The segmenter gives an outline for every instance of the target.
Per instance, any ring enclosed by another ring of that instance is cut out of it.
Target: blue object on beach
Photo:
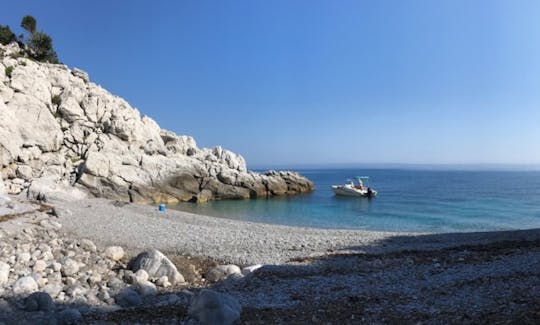
[[[164,204],[160,204],[159,207],[159,211],[161,212],[165,212],[166,208],[166,205]]]

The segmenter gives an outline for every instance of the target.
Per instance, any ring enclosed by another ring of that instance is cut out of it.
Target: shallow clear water
[[[358,169],[323,169],[319,170],[298,170],[314,182],[317,190],[313,193],[291,197],[262,200],[216,201],[205,204],[182,203],[175,207],[168,207],[190,212],[226,218],[277,224],[327,228],[341,228],[392,231],[433,232],[452,232],[481,231],[536,228],[540,226],[540,172],[505,171],[431,171],[376,169],[372,170]],[[331,184],[341,184],[347,179],[358,175],[367,175],[371,177],[370,185],[379,192],[375,199],[334,196],[330,188]]]

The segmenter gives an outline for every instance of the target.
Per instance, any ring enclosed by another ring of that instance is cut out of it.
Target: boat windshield
[[[364,186],[363,182],[364,180],[369,188],[369,178],[370,180],[369,176],[356,176],[355,179],[356,179],[358,183],[361,187]]]

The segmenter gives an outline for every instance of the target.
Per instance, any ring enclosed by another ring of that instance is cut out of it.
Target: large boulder
[[[204,289],[192,300],[188,312],[190,317],[198,321],[202,324],[209,325],[230,325],[240,318],[241,312],[241,306],[235,298],[227,294],[221,293],[212,290]]]
[[[26,276],[19,278],[14,284],[12,289],[14,294],[17,295],[23,295],[30,294],[38,290],[38,285],[34,278],[30,276]]]
[[[24,309],[28,311],[44,311],[46,312],[51,311],[55,308],[54,303],[52,297],[48,293],[44,292],[35,292],[28,296],[25,301]]]
[[[150,249],[150,250],[143,252],[138,255],[130,262],[128,267],[133,271],[136,272],[143,269],[148,275],[151,278],[157,279],[163,276],[167,276],[168,280],[173,284],[184,282],[184,277],[178,271],[175,265],[161,252],[155,249]]]
[[[242,271],[241,270],[238,266],[231,264],[227,265],[219,265],[211,269],[206,273],[205,277],[208,281],[213,282],[217,282],[226,278],[231,275],[235,274],[238,275],[242,275]]]
[[[78,309],[72,308],[67,308],[58,314],[58,324],[61,325],[72,325],[79,324],[82,318],[82,316]]]
[[[230,185],[220,182],[219,179],[214,178],[210,177],[204,177],[202,188],[207,190],[212,193],[214,198],[219,199],[245,199],[250,198],[250,193],[249,189],[232,185]]]
[[[124,307],[132,307],[140,305],[142,302],[141,295],[140,297],[139,293],[132,288],[129,287],[124,289],[120,292],[116,298],[117,303],[121,306]]]
[[[70,201],[83,199],[88,197],[88,192],[79,187],[71,186],[67,180],[56,177],[45,177],[33,180],[29,186],[26,193],[28,198],[42,198],[44,197],[48,199],[59,200],[68,200]]]
[[[15,113],[16,119],[10,122],[17,126],[20,139],[22,142],[22,146],[21,150],[35,146],[43,152],[59,151],[63,142],[63,134],[59,123],[49,111],[45,103],[34,97],[32,93],[27,94],[16,92],[8,104],[7,109]]]

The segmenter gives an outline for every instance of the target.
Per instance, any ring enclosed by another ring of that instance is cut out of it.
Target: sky
[[[21,33],[20,19],[29,13],[37,19],[39,28],[52,36],[59,59],[70,67],[78,67],[88,72],[92,81],[125,99],[142,113],[151,117],[162,127],[180,134],[192,135],[200,147],[221,146],[245,156],[249,168],[277,165],[408,163],[413,164],[540,164],[540,5],[538,1],[405,0],[355,1],[283,0],[210,1],[202,0],[176,1],[101,1],[9,1],[2,5],[0,24],[9,25],[17,34]]]

